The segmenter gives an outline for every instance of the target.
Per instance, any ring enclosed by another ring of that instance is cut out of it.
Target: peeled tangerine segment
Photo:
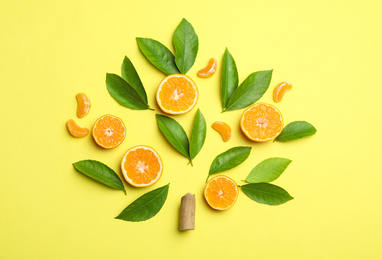
[[[212,128],[214,129],[220,133],[224,142],[227,142],[231,137],[231,129],[229,125],[224,122],[217,121],[212,124]]]
[[[89,113],[91,106],[90,100],[88,96],[87,95],[83,93],[80,93],[76,95],[77,103],[78,103],[77,110],[77,115],[80,119],[81,118],[85,116]]]
[[[274,89],[273,98],[276,103],[280,102],[285,94],[287,92],[292,89],[292,85],[288,82],[280,82]]]
[[[67,123],[67,127],[71,135],[75,137],[84,137],[89,134],[89,129],[87,128],[80,127],[73,119],[69,119]]]
[[[208,63],[206,67],[198,71],[197,75],[202,78],[206,78],[210,77],[216,72],[217,66],[217,60],[213,58],[211,58]]]

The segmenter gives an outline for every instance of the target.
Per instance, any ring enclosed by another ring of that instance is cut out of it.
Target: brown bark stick
[[[195,200],[195,195],[190,193],[188,193],[182,197],[181,200],[180,212],[179,223],[179,230],[181,231],[190,230],[194,230],[195,228],[195,207],[196,209]]]

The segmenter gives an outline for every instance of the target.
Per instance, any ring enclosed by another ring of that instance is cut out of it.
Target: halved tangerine
[[[242,116],[240,125],[243,132],[249,139],[258,142],[264,142],[275,139],[281,132],[283,128],[283,120],[281,112],[274,106],[266,103],[256,103],[245,110]]]
[[[211,58],[208,63],[206,67],[198,71],[197,75],[202,78],[206,78],[210,77],[216,72],[217,66],[217,60],[213,58]]]
[[[73,119],[69,119],[67,122],[67,126],[68,130],[72,136],[77,137],[83,137],[89,134],[89,129],[84,127],[80,127]]]
[[[212,128],[219,132],[221,135],[224,142],[227,142],[231,137],[231,129],[229,125],[224,122],[218,121],[217,121],[212,124]]]
[[[157,182],[160,178],[162,174],[163,170],[163,164],[161,159],[158,153],[152,148],[148,146],[140,145],[129,149],[123,156],[121,163],[121,169],[124,177],[127,182],[133,186],[138,187],[146,187],[151,185]]]
[[[96,143],[100,146],[107,149],[115,148],[122,143],[125,137],[126,133],[126,129],[124,124],[122,120],[116,116],[110,115],[104,115],[96,120],[92,132],[93,137]]]
[[[163,79],[159,85],[156,95],[156,99],[159,106],[163,112],[170,114],[183,114],[189,112],[196,104],[198,100],[198,90],[196,85],[193,80],[189,77],[185,75],[181,74],[172,74]]]
[[[76,95],[77,103],[77,115],[80,119],[81,118],[85,116],[89,113],[91,106],[90,100],[88,96],[87,95],[83,93],[80,93]]]
[[[277,103],[281,101],[286,92],[287,92],[292,89],[292,85],[288,82],[280,82],[274,89],[273,96],[273,100]]]
[[[235,181],[228,177],[223,175],[219,175],[209,180],[205,187],[204,194],[205,199],[209,206],[217,210],[225,210],[231,208],[235,203],[239,194],[238,187]]]

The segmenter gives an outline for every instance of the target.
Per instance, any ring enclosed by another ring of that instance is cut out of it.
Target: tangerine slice
[[[223,175],[220,175],[213,178],[207,183],[204,191],[204,195],[205,199],[209,206],[216,210],[225,210],[231,208],[235,203],[237,199],[238,195],[238,187],[235,181],[228,177]]]
[[[273,100],[277,103],[281,101],[286,92],[287,92],[292,89],[292,85],[288,82],[280,82],[274,89],[273,96]]]
[[[121,144],[125,138],[126,132],[125,126],[122,120],[116,116],[110,115],[104,115],[96,120],[92,132],[93,137],[96,143],[100,146],[107,149],[114,148]]]
[[[272,140],[278,136],[281,132],[283,128],[283,120],[281,112],[277,108],[272,105],[265,103],[258,103],[251,106],[245,110],[242,116],[240,124],[242,130],[245,135],[251,140],[258,142],[264,142]]]
[[[217,60],[213,58],[211,58],[208,63],[206,67],[198,71],[197,75],[202,78],[206,78],[210,77],[216,72],[217,66]]]
[[[73,119],[69,119],[67,122],[67,127],[71,135],[75,137],[83,137],[89,134],[89,129],[87,128],[80,127]]]
[[[227,142],[231,137],[231,129],[229,125],[224,122],[217,121],[212,124],[212,128],[214,129],[220,133],[224,142]]]
[[[198,100],[198,90],[196,85],[193,80],[189,77],[185,75],[181,74],[172,74],[163,79],[160,84],[157,91],[156,95],[156,99],[159,106],[163,112],[170,114],[183,114],[189,112],[196,104]]]
[[[148,146],[140,145],[141,146],[136,146],[127,150],[123,156],[121,163],[121,168],[124,178],[127,182],[133,186],[138,187],[146,187],[152,185],[157,182],[160,178],[162,174],[163,170],[163,164],[161,159],[158,153],[152,148]]]
[[[90,100],[88,96],[87,95],[83,93],[80,93],[76,95],[77,103],[77,115],[80,119],[81,118],[85,116],[89,113],[91,106]]]

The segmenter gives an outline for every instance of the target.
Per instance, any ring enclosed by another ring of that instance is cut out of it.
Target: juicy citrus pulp
[[[212,128],[214,129],[220,133],[224,142],[227,142],[231,137],[231,129],[229,125],[224,122],[217,121],[212,124]]]
[[[206,67],[198,71],[197,75],[202,78],[207,78],[211,76],[216,72],[217,66],[217,60],[213,58],[211,58],[208,63]]]
[[[100,146],[104,148],[108,149],[116,147],[121,144],[125,137],[126,133],[125,125],[121,119],[115,116],[111,115],[104,115],[96,120],[92,131],[93,137],[96,143]]]
[[[206,201],[212,209],[220,210],[224,210],[228,209],[234,205],[237,199],[238,195],[238,187],[234,180],[228,177],[223,175],[219,175],[211,179],[206,185],[204,192],[204,196]]]
[[[156,99],[159,106],[163,112],[171,114],[183,114],[190,111],[196,104],[198,100],[198,90],[196,85],[191,78],[185,75],[181,74],[172,74],[163,79],[160,84],[157,91],[156,95]]]
[[[89,113],[91,106],[90,100],[88,96],[87,95],[83,93],[80,93],[76,95],[77,103],[77,115],[80,119],[81,118],[85,116]]]
[[[158,153],[152,148],[144,145],[140,145],[129,149],[123,156],[121,163],[121,169],[124,177],[127,182],[133,186],[138,187],[146,187],[151,185],[158,181],[162,174],[163,170],[163,164],[161,159]]]
[[[67,122],[67,126],[68,130],[72,136],[77,137],[83,137],[89,134],[89,129],[87,128],[80,127],[73,119],[69,119]]]
[[[285,93],[292,89],[292,85],[290,83],[286,82],[280,82],[274,89],[273,96],[273,100],[277,103],[281,101],[282,100]]]
[[[256,103],[245,110],[242,116],[240,125],[243,132],[249,139],[255,141],[260,142],[264,142],[272,140],[278,136],[281,132],[283,128],[283,120],[282,116],[280,112],[277,108],[272,105],[265,103]]]

